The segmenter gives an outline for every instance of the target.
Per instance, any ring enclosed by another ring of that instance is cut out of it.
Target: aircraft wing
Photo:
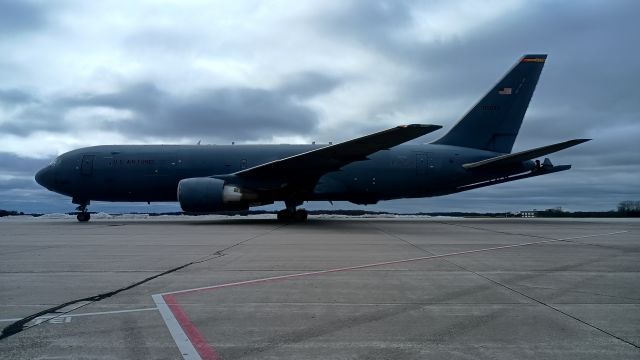
[[[461,165],[466,169],[474,169],[496,167],[509,165],[532,159],[555,152],[583,143],[592,139],[575,139],[559,143],[514,153],[499,156],[476,162]]]
[[[438,125],[413,124],[400,126],[336,144],[266,163],[234,173],[233,175],[241,178],[264,179],[276,179],[283,181],[298,182],[317,178],[328,172],[334,171],[352,162],[366,160],[368,156],[378,151],[387,149],[442,128]]]

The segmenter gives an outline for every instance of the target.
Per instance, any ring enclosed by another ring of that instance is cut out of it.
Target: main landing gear
[[[78,211],[77,216],[77,220],[80,222],[88,222],[90,219],[90,214],[87,210],[87,205],[88,207],[89,202],[82,202],[78,204],[80,205],[75,209]]]
[[[306,210],[302,209],[295,210],[293,213],[286,209],[280,210],[277,214],[278,221],[285,222],[303,222],[307,220],[308,214]]]
[[[302,204],[302,202],[292,201],[285,201],[286,209],[281,210],[277,213],[277,217],[278,221],[283,222],[305,222],[308,217],[308,212],[304,209],[296,209],[297,206]]]

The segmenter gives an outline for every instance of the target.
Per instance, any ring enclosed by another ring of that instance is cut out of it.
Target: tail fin
[[[546,59],[547,55],[525,55],[518,62],[454,127],[447,134],[433,143],[473,148],[503,153],[510,153],[522,123],[523,118],[528,106]]]

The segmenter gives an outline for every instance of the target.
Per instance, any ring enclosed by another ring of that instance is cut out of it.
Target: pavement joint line
[[[108,292],[85,298],[73,300],[28,316],[12,323],[5,327],[0,334],[0,340],[14,335],[21,332],[35,327],[57,318],[62,317],[71,312],[101,300],[138,286],[157,278],[180,270],[193,265],[198,264],[218,258],[224,255],[216,255],[237,246],[274,232],[286,226],[286,224],[269,229],[268,231],[257,234],[211,254],[205,255],[195,260],[171,269],[167,270],[124,287]],[[43,322],[28,326],[25,325],[47,313],[55,314]],[[66,311],[57,311],[83,301],[87,302],[86,303]]]
[[[572,237],[556,239],[552,239],[493,247],[470,250],[412,258],[396,260],[345,267],[297,273],[235,282],[215,285],[161,293],[158,295],[174,295],[207,290],[212,290],[220,288],[237,286],[286,279],[310,276],[314,275],[362,269],[409,262],[442,258],[461,255],[498,250],[549,243],[564,242],[577,239],[601,236],[607,236],[625,233],[628,231],[624,230],[608,233],[584,235]]]
[[[478,272],[469,269],[468,271],[494,284],[504,288],[522,296],[541,305],[559,313],[589,327],[629,345],[633,346],[637,349],[640,349],[640,345],[612,333],[596,325],[592,324],[554,306],[552,304],[538,299],[499,281],[493,279]],[[460,266],[461,268],[465,269],[464,267]]]
[[[516,289],[515,288],[481,273],[456,263],[448,259],[443,260],[463,270],[473,274],[501,287],[530,300],[538,304],[548,308],[602,333],[634,347],[640,350],[640,345],[633,342],[586,321],[558,308],[550,303],[541,300]],[[429,254],[434,254],[434,253],[415,244],[401,237],[387,232],[382,229],[378,228],[378,230],[387,235],[400,240],[420,250]],[[566,239],[562,241],[574,244],[580,244],[584,245],[584,243],[573,241],[575,239]],[[533,237],[544,238],[544,237],[537,235],[528,235]],[[506,233],[501,231],[494,231],[498,233]],[[475,229],[483,229],[481,228],[471,227]],[[493,231],[489,229],[484,229],[482,230]],[[514,234],[518,236],[522,234]],[[586,244],[590,246],[594,244]]]
[[[640,301],[640,298],[636,298],[628,297],[613,295],[599,293],[595,292],[591,292],[576,290],[568,290],[567,292],[598,296],[607,297],[618,299],[630,300],[635,301]],[[545,286],[530,285],[526,284],[519,283],[514,285],[516,286],[525,287],[529,288],[547,290],[552,290],[556,291],[561,289]]]
[[[67,314],[61,316],[63,317],[79,317],[90,316],[107,315],[114,314],[127,313],[147,311],[158,310],[157,306],[150,308],[130,309],[122,310],[118,310],[99,312],[95,312],[75,314]],[[50,319],[55,318],[61,315],[50,315],[48,316],[42,316],[34,319],[34,320],[41,319]],[[17,321],[22,319],[20,318],[12,318],[10,319],[0,319],[0,322],[12,322]]]
[[[185,312],[175,298],[176,295],[247,285],[326,274],[416,261],[444,258],[462,255],[511,248],[558,242],[567,242],[571,240],[601,236],[608,236],[629,232],[625,230],[606,233],[583,235],[557,239],[550,239],[532,242],[508,245],[427,256],[346,267],[284,275],[236,282],[155,294],[152,297],[158,308],[168,328],[171,335],[182,354],[184,359],[191,360],[217,360],[221,359],[214,347],[209,344],[197,328],[190,320]],[[574,317],[578,321],[582,321]]]

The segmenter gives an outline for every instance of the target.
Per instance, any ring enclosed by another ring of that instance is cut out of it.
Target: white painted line
[[[155,306],[154,308],[144,308],[138,309],[120,310],[100,312],[85,313],[77,314],[60,314],[44,316],[38,317],[33,320],[42,319],[49,319],[59,317],[79,317],[88,316],[107,315],[112,314],[127,313],[147,311],[158,310]],[[13,322],[23,319],[21,318],[15,318],[11,319],[0,319],[0,322]]]
[[[152,297],[157,306],[158,309],[170,332],[170,333],[182,355],[184,359],[188,360],[192,359],[195,360],[202,360],[197,351],[171,311],[161,294],[154,294]]]

